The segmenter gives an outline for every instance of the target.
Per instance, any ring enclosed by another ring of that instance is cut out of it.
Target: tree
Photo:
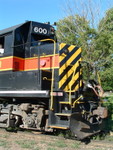
[[[57,23],[57,36],[59,41],[61,42],[65,42],[69,44],[74,44],[79,46],[82,47],[83,51],[83,60],[89,62],[90,65],[93,70],[96,68],[100,72],[102,79],[102,83],[105,90],[112,90],[113,88],[113,75],[112,71],[113,67],[113,24],[113,8],[112,8],[108,10],[105,16],[101,20],[98,27],[96,28],[91,24],[91,20],[88,20],[87,16],[83,15],[84,16],[77,14],[73,14],[64,18]],[[91,18],[94,19],[94,17]]]
[[[104,89],[107,90],[113,90],[113,8],[109,9],[106,13],[105,17],[103,17],[99,24],[98,29],[98,35],[95,41],[96,45],[96,50],[97,50],[99,54],[99,59],[98,57],[99,61],[98,61],[101,71],[101,75],[103,83]]]
[[[96,31],[95,29],[90,27],[90,22],[83,17],[82,17],[78,15],[72,15],[74,16],[69,16],[61,20],[57,23],[57,33],[58,41],[60,42],[64,42],[64,41],[69,44],[72,44],[82,47],[84,51],[83,50],[83,54],[84,58],[82,58],[86,61],[87,60],[91,65],[92,63],[93,55],[90,54],[94,51],[93,50],[94,46],[92,41],[96,38]]]

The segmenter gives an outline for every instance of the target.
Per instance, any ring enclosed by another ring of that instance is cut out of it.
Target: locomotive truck
[[[55,33],[55,29],[50,24],[42,23],[31,21],[26,22],[0,31],[0,127],[6,128],[11,127],[19,127],[25,129],[37,130],[41,130],[53,129],[53,131],[58,130],[67,130],[71,131],[72,135],[76,137],[81,140],[92,135],[97,133],[103,130],[104,118],[108,117],[106,108],[102,107],[99,92],[101,88],[97,82],[89,78],[84,83],[82,75],[84,71],[82,68],[81,48],[75,45],[71,45],[63,43],[59,44],[56,37]]]

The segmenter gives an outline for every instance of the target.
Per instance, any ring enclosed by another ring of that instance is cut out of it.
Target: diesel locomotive
[[[99,132],[103,129],[104,120],[107,116],[107,109],[101,106],[100,91],[102,92],[102,89],[98,83],[98,82],[89,78],[87,81],[83,81],[82,75],[84,71],[82,68],[81,48],[75,45],[71,45],[63,43],[59,44],[56,37],[54,27],[49,24],[30,21],[26,22],[0,31],[0,127],[6,128],[11,127],[19,127],[24,129],[39,130],[43,130],[53,129],[53,131],[58,130],[70,130],[73,136],[75,136],[81,140]]]

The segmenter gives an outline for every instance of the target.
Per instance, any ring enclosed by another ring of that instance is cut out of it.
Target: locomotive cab
[[[0,44],[3,48],[1,49],[0,60],[0,65],[1,63],[0,70],[0,83],[5,86],[0,88],[3,92],[4,87],[9,91],[9,90],[13,91],[32,90],[50,90],[51,86],[51,76],[52,62],[53,56],[47,56],[49,55],[53,55],[53,53],[55,38],[54,28],[48,24],[44,24],[35,22],[28,21],[26,23],[6,29],[1,31],[0,34]],[[58,62],[56,62],[57,64],[57,68],[58,66]]]

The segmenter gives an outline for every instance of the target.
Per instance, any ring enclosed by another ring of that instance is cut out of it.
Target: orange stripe
[[[13,68],[13,57],[9,57],[5,59],[0,59],[0,70],[4,70]]]
[[[0,58],[0,71],[4,70],[8,70],[12,68],[12,70],[22,71],[33,70],[37,70],[38,68],[38,58],[35,57],[31,58],[24,58],[26,59],[17,57],[10,56],[12,57],[8,57]],[[51,55],[47,55],[49,56],[44,56],[40,57],[40,69],[50,69],[54,67],[54,68],[58,68],[59,66],[59,55],[55,55],[55,62],[53,67],[53,56]]]
[[[25,60],[24,59],[20,59],[16,57],[14,57],[13,62],[13,69],[16,70],[20,70],[18,71],[23,70],[24,70],[24,64]]]
[[[55,67],[59,67],[59,59],[58,55],[55,56],[55,60],[54,67],[53,65],[52,61],[53,63],[53,56],[48,57],[44,57],[40,58],[40,69],[44,69],[47,68],[52,69],[50,68]],[[25,65],[24,70],[35,69],[39,68],[38,67],[38,59],[36,58],[32,58],[34,59],[26,59],[25,61]]]

